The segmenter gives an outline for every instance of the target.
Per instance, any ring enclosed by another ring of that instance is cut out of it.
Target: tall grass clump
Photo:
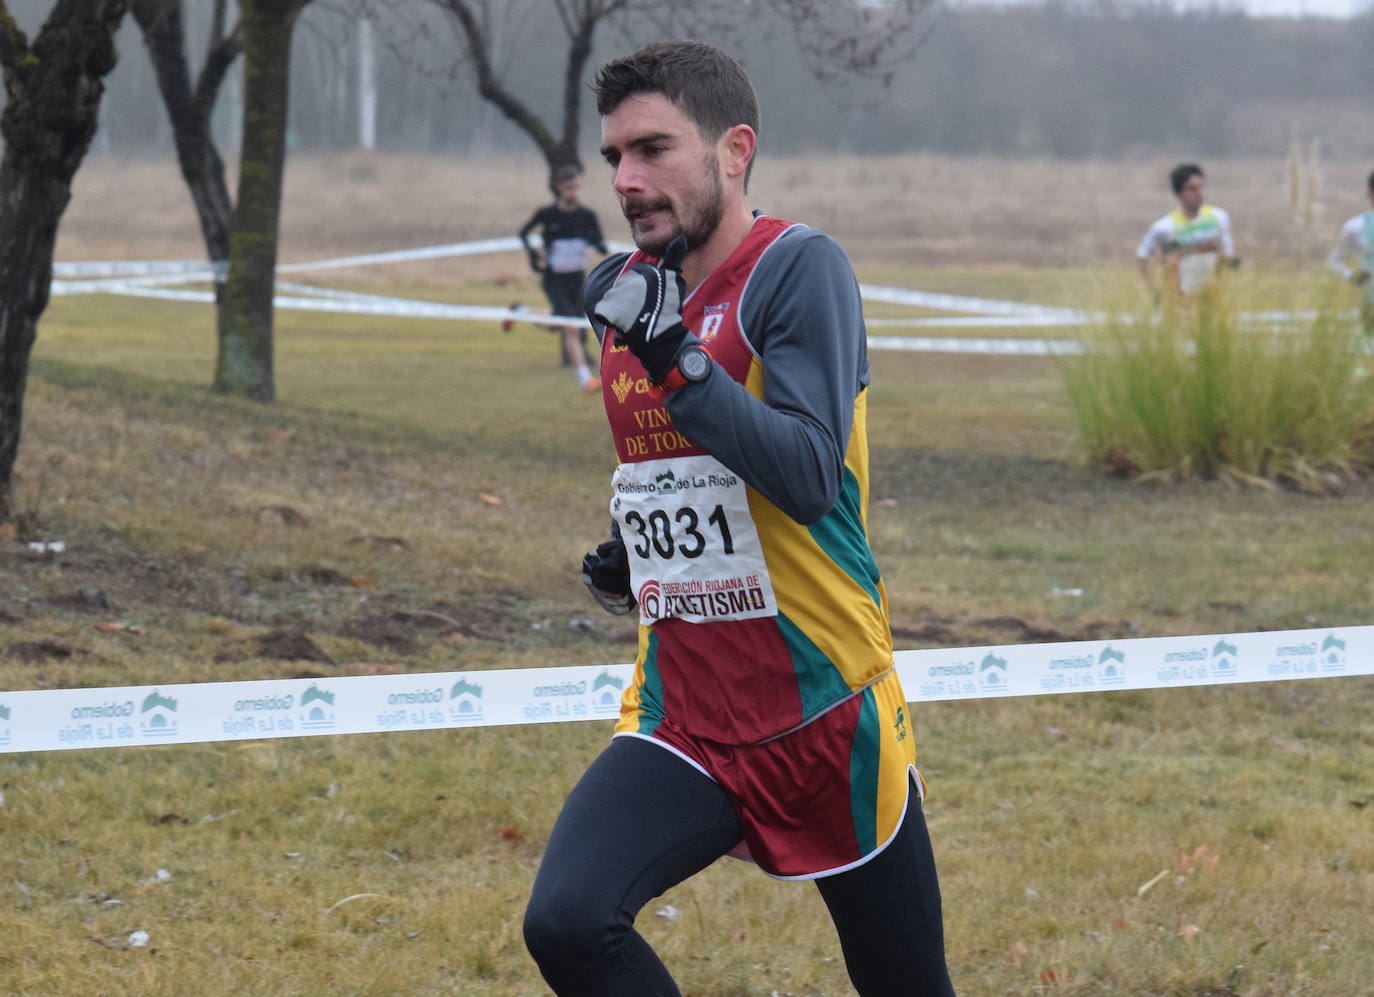
[[[1168,302],[1158,310],[1106,308],[1086,330],[1083,354],[1064,359],[1065,383],[1074,421],[1090,460],[1119,475],[1173,478],[1192,476],[1289,485],[1316,492],[1339,489],[1344,481],[1374,471],[1374,378],[1366,376],[1365,341],[1357,326],[1328,304],[1306,311],[1241,314],[1236,291],[1214,285],[1192,300]]]

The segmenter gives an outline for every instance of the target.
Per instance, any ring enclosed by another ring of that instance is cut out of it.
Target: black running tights
[[[732,802],[715,782],[669,751],[639,738],[614,738],[572,790],[555,825],[535,882],[524,922],[525,942],[557,997],[680,997],[680,992],[660,960],[632,926],[638,911],[649,901],[712,863],[738,843],[742,832]],[[860,997],[954,997],[945,962],[940,894],[924,818],[914,793],[903,827],[881,854],[856,869],[815,881],[837,930],[851,980]]]

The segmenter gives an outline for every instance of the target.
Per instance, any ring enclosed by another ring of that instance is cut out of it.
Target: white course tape
[[[161,275],[166,276],[190,273],[207,274],[212,268],[205,262],[163,260],[159,261],[111,261],[55,262],[53,266],[53,274],[59,278]]]
[[[931,309],[995,316],[1054,316],[1082,322],[1082,313],[1077,310],[1044,306],[1028,303],[1005,301],[871,285],[860,283],[861,297],[865,300]]]
[[[1077,309],[864,284],[859,284],[862,300],[964,314],[866,320],[869,328],[1015,328],[1083,326],[1101,317]],[[274,307],[327,312],[488,322],[520,322],[549,327],[589,325],[583,316],[557,316],[517,309],[456,305],[279,282],[278,289],[294,293],[274,297]],[[164,285],[208,281],[228,265],[177,261],[55,262],[51,293],[55,296],[88,293],[108,293],[205,303],[214,301],[210,292],[170,290]],[[283,274],[512,251],[525,248],[518,238],[506,237],[278,265],[278,273]],[[1038,355],[1082,353],[1082,344],[1055,340],[874,337],[869,344],[877,349],[973,354]],[[1295,319],[1310,320],[1316,313],[1271,311],[1241,315],[1246,323],[1279,323]],[[611,252],[632,251],[633,245],[611,241]],[[531,244],[542,245],[537,236],[532,236]],[[1374,342],[1365,351],[1374,353]]]
[[[1082,342],[1067,340],[1002,339],[974,338],[872,336],[867,341],[869,350],[888,350],[966,354],[1037,356],[1082,354],[1085,350]]]
[[[360,255],[319,261],[280,265],[276,268],[278,273],[312,272],[318,270],[430,259],[475,255],[525,249],[524,245],[515,237],[503,238]],[[607,247],[613,252],[631,252],[635,247],[624,243],[610,242]],[[531,245],[542,246],[542,242],[537,235],[531,235]]]
[[[620,696],[632,676],[631,664],[59,690],[0,692],[0,753],[244,740],[610,719],[618,716]],[[1285,631],[901,651],[894,656],[907,699],[913,703],[1017,696],[1218,685],[1374,674],[1374,625]]]
[[[546,326],[589,325],[584,317],[556,316],[545,313],[534,313],[493,306],[462,305],[341,292],[329,295],[318,295],[319,289],[312,289],[313,297],[282,295],[274,296],[274,308],[349,314],[364,314],[394,317],[438,318],[453,320],[473,320],[497,323],[512,320]],[[214,295],[210,292],[129,285],[117,293],[131,296],[204,303],[213,303]]]

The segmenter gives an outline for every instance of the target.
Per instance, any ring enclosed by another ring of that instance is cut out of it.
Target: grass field
[[[467,324],[280,313],[277,329],[278,404],[262,407],[209,395],[214,330],[207,308],[112,297],[55,298],[39,328],[18,475],[19,539],[63,540],[61,556],[33,556],[23,543],[0,543],[0,687],[9,690],[630,661],[634,632],[585,598],[574,566],[602,532],[613,454],[598,402],[577,392],[548,334]],[[560,800],[609,733],[601,723],[0,756],[0,994],[545,994],[519,937],[524,898]],[[942,703],[913,711],[944,895],[950,966],[962,995],[1360,996],[1374,977],[1374,681],[1349,678],[1236,687]],[[1369,481],[1328,498],[1199,482],[1161,488],[1101,476],[1077,459],[1060,373],[1052,360],[874,352],[872,541],[888,584],[900,647],[1367,624],[1374,599]],[[836,183],[854,164],[787,163],[759,173],[760,196],[865,204],[908,175],[913,194],[874,232],[843,232],[865,281],[1064,304],[1108,280],[1160,203],[1042,257],[1016,256],[1063,229],[1061,184],[1104,207],[1141,178],[1143,166],[924,162],[863,164],[864,197]],[[727,860],[649,905],[642,926],[693,997],[849,994],[837,946],[815,891]],[[361,160],[303,166],[292,182],[310,210],[288,205],[284,258],[301,259],[505,234],[539,201],[486,167]],[[166,192],[167,167],[97,163],[81,180],[59,258],[195,256],[194,227]],[[539,296],[515,257],[342,274],[339,281],[390,293],[493,304]],[[1301,284],[1327,234],[1301,230],[1252,254],[1273,283]],[[941,262],[957,189],[972,184],[967,214],[972,242]],[[1023,201],[1057,205],[1045,216],[1025,207],[1021,251],[988,234]],[[444,186],[500,208],[501,222],[440,203]],[[1277,183],[1251,217],[1283,220],[1285,192]],[[127,238],[127,215],[142,204],[148,224]]]

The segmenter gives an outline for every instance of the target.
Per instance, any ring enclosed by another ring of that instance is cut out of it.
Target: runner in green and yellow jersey
[[[1152,223],[1135,253],[1141,272],[1157,301],[1165,291],[1185,296],[1194,294],[1211,282],[1220,261],[1233,267],[1240,264],[1235,252],[1228,212],[1204,202],[1205,175],[1201,167],[1193,163],[1183,163],[1170,172],[1170,182],[1180,207]],[[1165,277],[1157,281],[1152,268],[1158,261]]]

